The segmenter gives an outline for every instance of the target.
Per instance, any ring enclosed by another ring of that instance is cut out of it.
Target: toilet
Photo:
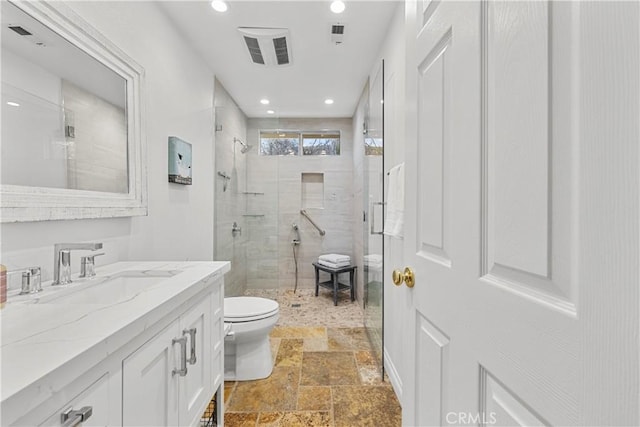
[[[224,323],[225,331],[224,378],[228,381],[239,381],[261,379],[270,376],[273,368],[273,363],[269,338],[269,334],[275,325],[279,317],[279,304],[275,301],[263,297],[230,297],[224,299]]]

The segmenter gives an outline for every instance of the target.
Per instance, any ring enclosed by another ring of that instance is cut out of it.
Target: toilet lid
[[[256,297],[230,297],[224,299],[224,317],[225,321],[238,322],[258,320],[272,316],[278,313],[279,307],[277,302],[269,299]]]

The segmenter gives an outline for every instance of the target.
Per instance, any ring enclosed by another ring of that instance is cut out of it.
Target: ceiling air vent
[[[9,25],[9,27],[8,28],[20,35],[23,36],[30,36],[33,34],[21,26],[17,25]]]
[[[278,65],[284,65],[289,64],[289,58],[287,46],[287,42],[286,37],[280,37],[275,39],[274,37],[273,42],[276,58]]]
[[[244,39],[250,55],[251,59],[254,63],[260,64],[264,64],[264,60],[257,38],[249,37],[244,35]]]
[[[22,40],[28,41],[36,45],[36,46],[43,47],[47,45],[40,39],[30,31],[23,26],[19,24],[10,24],[6,26],[10,30],[14,32],[18,35],[25,38]]]
[[[331,42],[334,44],[338,45],[343,43],[344,32],[345,26],[342,24],[336,23],[338,24],[332,24],[331,27]]]
[[[243,38],[249,54],[251,61],[256,64],[270,66],[280,66],[289,65],[292,60],[291,46],[288,29],[284,28],[241,27],[238,28]]]

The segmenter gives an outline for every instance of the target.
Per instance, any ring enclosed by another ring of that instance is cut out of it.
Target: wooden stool
[[[316,262],[312,263],[315,268],[315,296],[318,297],[319,287],[320,286],[333,290],[333,294],[334,306],[337,306],[337,299],[338,291],[350,289],[351,301],[355,301],[355,286],[354,277],[357,266],[351,265],[343,267],[335,268],[325,266]],[[349,272],[349,285],[338,282],[338,274],[348,272]],[[332,279],[324,282],[320,282],[319,275],[320,270],[329,273]]]

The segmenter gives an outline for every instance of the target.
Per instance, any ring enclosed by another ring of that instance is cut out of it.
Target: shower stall
[[[354,120],[350,118],[247,118],[220,85],[216,85],[215,168],[215,258],[221,260],[231,260],[232,269],[225,279],[225,297],[249,294],[271,297],[277,292],[309,292],[315,288],[315,271],[312,264],[321,254],[332,253],[349,254],[358,268],[358,301],[364,308],[364,324],[382,367],[382,279],[383,163],[382,66],[366,92],[368,102],[365,115],[366,132],[354,131]],[[325,134],[334,135],[340,143],[331,150],[315,150],[304,145],[307,139],[318,138]],[[355,193],[361,190],[363,207],[356,203]],[[357,153],[359,169],[355,170],[354,153]]]
[[[225,296],[241,295],[247,293],[269,296],[269,291],[281,292],[315,288],[315,272],[311,263],[324,253],[343,253],[353,255],[352,229],[354,225],[353,214],[353,188],[352,119],[284,119],[246,118],[221,86],[216,86],[215,179],[215,258],[232,260],[232,268],[225,281]],[[316,155],[303,152],[302,147],[293,154],[272,154],[266,144],[272,136],[284,140],[299,135],[300,145],[306,135],[313,135],[317,130],[339,136],[339,155]],[[305,212],[325,234],[320,233],[301,211]]]

